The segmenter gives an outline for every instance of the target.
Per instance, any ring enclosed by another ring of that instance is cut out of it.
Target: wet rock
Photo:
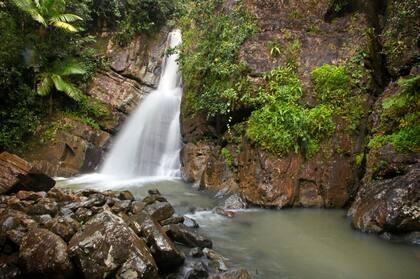
[[[83,169],[85,172],[93,171],[93,169],[99,162],[100,156],[106,142],[110,136],[108,133],[94,128],[79,121],[59,114],[54,114],[50,116],[50,120],[59,123],[54,137],[42,143],[39,142],[38,134],[32,138],[30,143],[37,144],[37,148],[26,152],[25,156],[30,159],[35,167],[45,173],[53,177],[69,177],[78,173]],[[111,112],[109,115],[113,115]]]
[[[108,211],[104,211],[90,219],[78,233],[72,237],[69,243],[69,252],[71,256],[80,268],[86,278],[103,278],[117,272],[121,278],[126,278],[130,274],[137,274],[137,278],[157,278],[157,268],[155,262],[146,245],[128,226],[121,218]]]
[[[212,241],[207,238],[203,236],[198,234],[191,229],[187,228],[185,225],[181,224],[172,224],[165,227],[167,235],[174,241],[181,243],[189,247],[211,248],[212,246]]]
[[[177,267],[181,265],[184,261],[184,257],[167,236],[160,225],[156,221],[152,220],[149,216],[143,216],[139,218],[141,222],[141,235],[145,238],[150,249],[159,268],[163,270],[169,270]],[[137,219],[135,215],[131,219]]]
[[[171,224],[176,224],[183,223],[186,217],[180,216],[173,216],[169,218],[161,221],[159,223],[163,226]]]
[[[186,279],[204,279],[208,278],[208,271],[206,265],[201,262],[193,262],[187,267],[189,270],[184,277]]]
[[[118,198],[118,199],[123,200],[134,201],[135,199],[133,195],[130,191],[123,191],[119,193]]]
[[[134,201],[131,203],[131,207],[130,210],[133,214],[137,214],[141,212],[145,208],[147,204],[145,202],[139,201]]]
[[[209,145],[200,143],[196,144],[188,143],[183,148],[181,152],[182,169],[182,173],[183,177],[187,182],[191,183],[195,182],[199,182],[206,166],[207,160],[209,159],[211,152],[211,148]]]
[[[246,209],[248,206],[247,202],[243,199],[241,198],[239,194],[234,194],[227,198],[222,206],[223,208],[227,210],[231,210]]]
[[[26,175],[20,177],[17,183],[10,189],[8,193],[16,193],[20,191],[47,192],[55,186],[56,182],[49,176],[41,172],[34,167],[31,172]]]
[[[199,258],[203,256],[204,255],[202,249],[198,247],[196,247],[191,249],[190,250],[188,254],[190,257],[196,258]]]
[[[21,190],[46,191],[50,189],[55,185],[55,181],[49,177],[41,173],[37,172],[30,163],[21,158],[16,155],[5,152],[0,153],[0,193],[4,193],[7,192],[11,193],[15,193]]]
[[[212,266],[216,269],[220,271],[226,271],[228,270],[227,266],[225,262],[226,259],[214,250],[208,248],[204,248],[203,251],[204,255],[210,260],[210,265]]]
[[[199,228],[199,225],[194,219],[184,216],[184,221],[182,222],[183,224],[184,225],[189,228]]]
[[[52,220],[52,218],[49,214],[45,214],[45,215],[34,216],[33,218],[41,225],[42,225],[46,227],[48,223]]]
[[[85,222],[89,220],[93,215],[93,211],[87,208],[78,208],[75,213],[76,219],[80,222]]]
[[[396,242],[399,243],[405,243],[415,245],[420,245],[420,232],[418,231],[414,231],[416,232],[413,232],[405,234],[392,234],[388,232],[386,232],[380,235],[380,238],[390,241]]]
[[[235,270],[226,272],[219,274],[210,276],[209,279],[250,279],[252,278],[248,271],[244,269],[238,269],[240,270]]]
[[[23,239],[19,254],[20,261],[25,273],[36,275],[42,275],[46,277],[63,278],[67,278],[71,276],[73,271],[73,267],[67,253],[67,245],[60,237],[45,229],[33,229]]]
[[[156,202],[167,202],[167,199],[163,197],[159,194],[150,194],[150,195],[145,197],[143,200],[144,204],[145,202],[147,206],[148,205],[152,204]]]
[[[175,211],[171,204],[167,202],[155,202],[155,203],[148,205],[144,210],[151,216],[153,220],[158,221],[158,222],[169,218],[173,215]]]
[[[22,212],[14,210],[6,210],[0,214],[0,228],[1,232],[5,234],[12,242],[19,246],[20,246],[23,239],[29,230],[33,228],[37,227],[37,223],[29,216]]]
[[[29,208],[30,209],[26,212],[30,215],[43,215],[47,214],[53,216],[55,216],[58,212],[58,204],[50,199],[46,198],[45,198],[41,200],[36,204]]]
[[[160,191],[157,189],[150,189],[149,191],[148,189],[148,194],[151,195],[161,195]]]
[[[131,201],[129,200],[116,200],[114,204],[111,208],[111,211],[116,214],[122,212],[126,213],[129,209],[131,204]]]
[[[225,208],[219,207],[215,207],[213,211],[218,214],[225,217],[230,218],[231,218],[235,217],[236,213],[232,211],[228,210],[223,209]]]
[[[16,194],[16,198],[20,200],[38,201],[39,200],[46,197],[46,193],[44,192],[36,192],[24,191],[20,191]]]
[[[77,202],[81,201],[80,195],[75,194],[75,193],[70,190],[58,188],[53,188],[47,193],[47,197],[53,199],[58,202]]]
[[[406,233],[420,230],[420,164],[415,164],[407,174],[384,180],[374,181],[362,187],[348,213],[351,217],[353,226],[363,231],[380,233],[384,232],[399,233]]]
[[[89,195],[88,200],[81,202],[80,205],[82,207],[88,208],[95,207],[99,207],[103,206],[106,202],[107,201],[105,196],[102,194],[91,194],[93,195]]]
[[[79,222],[69,217],[54,217],[56,218],[52,219],[46,223],[46,226],[49,230],[58,235],[66,241],[70,241],[71,237],[79,230],[80,226]]]
[[[8,279],[21,278],[21,271],[18,267],[18,256],[19,255],[16,254],[12,255],[0,255],[0,278],[4,279]]]

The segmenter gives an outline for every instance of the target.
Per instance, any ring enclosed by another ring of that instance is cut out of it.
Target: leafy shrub
[[[290,67],[275,69],[266,76],[267,84],[266,88],[262,89],[257,97],[263,105],[263,107],[254,111],[249,119],[248,126],[246,133],[249,138],[260,145],[264,149],[270,152],[285,155],[292,151],[304,153],[308,159],[315,155],[319,148],[319,141],[328,136],[334,131],[335,126],[332,120],[332,111],[330,107],[326,105],[321,105],[311,109],[299,103],[302,95],[302,88],[301,83],[295,71]]]

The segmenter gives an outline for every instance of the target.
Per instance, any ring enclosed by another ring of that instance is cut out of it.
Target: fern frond
[[[51,77],[51,78],[57,90],[63,92],[68,96],[78,102],[82,100],[84,95],[83,94],[81,90],[76,87],[72,84],[64,80],[61,76],[54,74]]]

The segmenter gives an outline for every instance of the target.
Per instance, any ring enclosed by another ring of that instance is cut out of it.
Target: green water
[[[230,266],[247,268],[255,278],[267,279],[290,278],[296,279],[303,278],[335,278],[400,279],[420,278],[420,247],[392,243],[380,239],[375,236],[362,233],[352,230],[343,210],[300,209],[280,210],[269,210],[253,209],[237,213],[236,218],[230,219],[212,213],[210,209],[218,203],[211,193],[200,192],[191,186],[180,181],[162,181],[147,183],[141,186],[119,186],[118,190],[127,189],[131,191],[138,197],[144,196],[148,189],[158,188],[163,195],[174,205],[179,214],[188,214],[200,224],[202,232],[207,235],[213,240],[214,248],[226,257]],[[90,187],[85,184],[70,186],[76,188]],[[70,187],[65,181],[60,184]],[[108,187],[101,186],[104,191]]]

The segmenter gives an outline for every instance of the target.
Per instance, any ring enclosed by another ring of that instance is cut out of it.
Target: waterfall
[[[157,90],[150,93],[136,109],[126,122],[116,139],[100,170],[101,174],[123,177],[157,176],[164,177],[179,177],[181,140],[179,119],[182,90],[181,78],[177,61],[178,56],[176,53],[166,57],[163,62],[161,78]],[[168,37],[168,45],[172,48],[177,46],[182,42],[181,31],[177,30],[170,33]]]

